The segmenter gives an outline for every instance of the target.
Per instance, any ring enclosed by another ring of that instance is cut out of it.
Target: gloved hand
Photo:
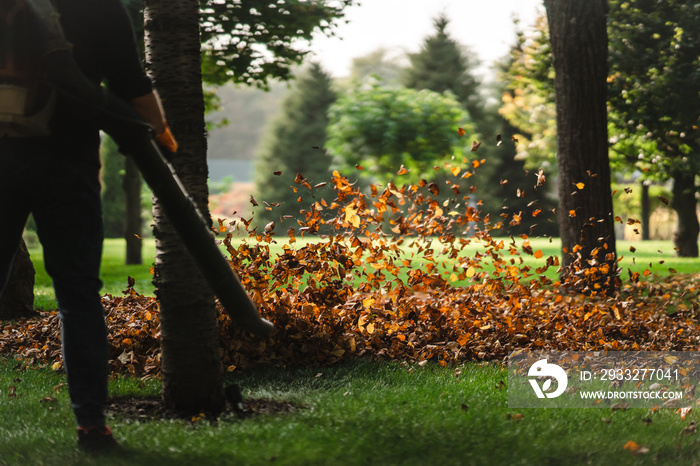
[[[173,153],[177,152],[178,148],[178,144],[173,135],[166,121],[164,131],[157,135],[155,139],[158,144],[166,149],[170,152]]]

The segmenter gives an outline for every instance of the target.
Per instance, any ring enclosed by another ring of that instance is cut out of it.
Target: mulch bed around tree
[[[185,416],[167,408],[160,397],[145,397],[124,396],[111,398],[108,402],[106,412],[108,418],[115,418],[132,422],[143,422],[165,420],[182,420],[194,422],[207,418],[203,415]],[[249,399],[243,401],[238,407],[228,404],[225,411],[220,415],[219,419],[245,419],[263,415],[280,415],[293,414],[308,407],[294,402],[265,399]]]

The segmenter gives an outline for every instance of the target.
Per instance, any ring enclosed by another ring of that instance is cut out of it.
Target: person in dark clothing
[[[4,137],[0,139],[0,294],[7,283],[16,251],[28,216],[33,214],[43,248],[46,268],[53,281],[61,319],[63,357],[71,402],[78,425],[78,445],[88,450],[117,445],[105,423],[103,408],[107,397],[108,347],[104,314],[100,292],[102,285],[99,275],[103,237],[99,174],[99,130],[89,118],[83,117],[69,98],[59,97],[49,126],[51,134],[40,137]],[[72,53],[83,74],[96,86],[103,82],[112,92],[133,106],[154,129],[156,134],[169,133],[158,97],[143,69],[130,19],[120,0],[55,0],[65,37],[72,46]]]

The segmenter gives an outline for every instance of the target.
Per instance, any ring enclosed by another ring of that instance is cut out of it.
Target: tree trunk
[[[220,413],[225,403],[218,339],[217,316],[214,296],[173,230],[156,199],[153,209],[156,243],[155,282],[161,315],[162,383],[164,400],[169,407],[183,413],[205,412],[215,415]],[[145,0],[145,36],[147,68],[161,96],[171,128],[180,145],[180,150],[170,160],[184,185],[202,212],[208,213],[208,200],[204,106],[202,89],[199,32],[199,2],[195,0]]]
[[[142,254],[142,242],[141,238],[142,234],[141,199],[141,178],[132,158],[127,156],[125,159],[125,174],[123,180],[123,187],[125,194],[126,213],[125,218],[126,265],[140,265],[143,263]]]
[[[550,30],[555,80],[558,146],[559,192],[558,220],[562,242],[564,277],[575,280],[571,283],[575,290],[593,294],[612,292],[617,286],[617,268],[608,153],[606,94],[607,62],[606,0],[544,0]]]
[[[697,208],[695,178],[695,174],[690,172],[675,172],[673,176],[674,181],[672,193],[673,195],[671,205],[677,214],[677,224],[673,236],[673,242],[679,257],[698,257],[698,236],[700,232],[700,226],[697,216]]]
[[[13,267],[11,272],[9,281],[0,298],[0,320],[6,320],[15,319],[23,317],[30,317],[36,314],[33,307],[34,301],[34,296],[35,270],[31,261],[24,241],[22,240],[14,260]]]
[[[651,211],[650,207],[649,190],[649,186],[647,182],[643,181],[641,183],[641,213],[642,235],[642,240],[650,240],[650,219]]]

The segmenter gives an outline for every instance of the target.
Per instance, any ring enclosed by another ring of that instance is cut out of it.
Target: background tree
[[[507,85],[501,96],[502,104],[498,112],[516,129],[516,133],[518,158],[524,160],[526,167],[532,170],[547,169],[555,165],[557,144],[556,135],[556,121],[554,71],[552,63],[551,46],[546,15],[538,17],[533,27],[528,30],[518,32],[516,43],[511,49],[507,61],[503,63],[500,76]]]
[[[371,77],[377,78],[382,82],[389,85],[398,85],[404,71],[399,57],[392,55],[386,48],[380,48],[363,56],[353,58],[349,78],[351,84],[358,85]]]
[[[262,2],[258,0],[202,0],[202,41],[204,80],[210,83],[221,84],[230,81],[265,87],[270,78],[290,79],[293,66],[300,64],[309,52],[307,45],[316,30],[332,35],[334,27],[343,19],[343,9],[352,4],[354,0],[287,0],[272,2]]]
[[[550,30],[555,80],[557,120],[559,195],[558,217],[562,242],[564,273],[571,274],[576,267],[586,270],[585,279],[578,282],[576,287],[585,291],[602,292],[612,291],[616,286],[617,267],[611,193],[611,182],[608,149],[606,102],[607,94],[607,61],[606,0],[593,0],[585,2],[574,0],[544,0]]]
[[[139,171],[131,157],[127,156],[124,160],[124,175],[122,179],[122,187],[125,194],[124,198],[125,204],[125,214],[123,235],[125,239],[126,246],[125,265],[139,265],[143,263],[142,247],[143,223],[141,195],[143,184]]]
[[[22,240],[16,255],[9,281],[6,286],[0,299],[0,321],[25,317],[30,317],[36,314],[33,308],[34,298],[33,290],[35,280],[35,270],[31,261],[25,242]]]
[[[418,182],[422,177],[432,178],[433,167],[454,156],[460,160],[469,153],[469,145],[476,134],[468,114],[451,94],[442,95],[432,91],[397,88],[387,88],[376,84],[371,86],[352,90],[341,97],[331,106],[327,148],[336,159],[340,168],[349,172],[358,173],[356,166],[362,166],[364,170],[360,173],[367,173],[376,180],[382,182],[391,181],[402,166],[408,171],[402,179],[406,182]],[[460,136],[459,127],[464,131],[464,136]]]
[[[313,184],[329,181],[331,174],[330,166],[333,158],[325,152],[326,132],[328,121],[328,109],[337,97],[331,87],[331,78],[317,63],[313,63],[295,80],[294,89],[284,100],[280,114],[270,127],[262,148],[257,158],[255,178],[255,188],[258,202],[278,205],[269,210],[261,207],[256,217],[257,223],[264,226],[272,221],[276,222],[278,232],[286,232],[289,227],[297,227],[296,220],[284,216],[299,217],[300,206],[291,190],[297,174],[301,174]]]
[[[404,86],[411,89],[427,89],[440,93],[450,91],[468,112],[473,121],[477,123],[482,120],[484,111],[483,104],[480,94],[480,83],[472,71],[478,63],[464,52],[465,47],[461,46],[448,35],[447,28],[450,22],[444,15],[440,15],[434,21],[435,31],[433,35],[426,37],[420,51],[414,54],[409,54],[410,65],[405,71],[403,78]]]
[[[672,206],[678,215],[674,241],[679,256],[697,257],[700,228],[697,217],[696,178],[700,171],[700,133],[698,129],[698,109],[700,105],[700,9],[698,3],[673,0],[659,3],[642,0],[619,1],[611,0],[609,18],[611,65],[610,80],[610,93],[611,119],[618,133],[628,137],[619,139],[618,150],[647,176],[663,179],[672,178],[674,182]]]

